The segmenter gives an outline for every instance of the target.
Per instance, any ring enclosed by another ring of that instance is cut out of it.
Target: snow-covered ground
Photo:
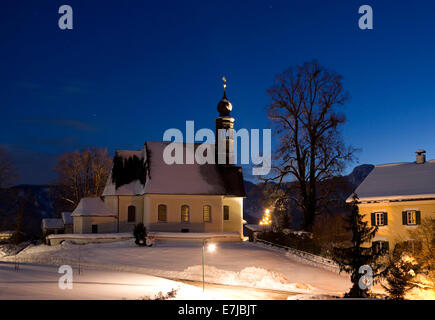
[[[203,292],[201,288],[183,283],[147,275],[124,272],[94,270],[90,269],[82,269],[80,276],[74,271],[72,289],[60,289],[58,283],[61,276],[58,272],[58,268],[53,266],[25,264],[21,264],[18,271],[14,271],[14,263],[0,263],[0,300],[26,300],[39,299],[43,300],[78,299],[92,300],[103,299],[107,300],[112,299],[120,300],[125,299],[156,299],[160,294],[165,295],[176,289],[175,299],[193,299],[197,300],[208,299],[244,299],[265,298],[267,293],[258,292],[254,293],[246,292],[240,295],[234,294],[229,290],[216,290],[209,288]]]
[[[127,272],[166,278],[202,281],[202,244],[191,242],[158,242],[152,247],[137,247],[132,239],[113,243],[77,245],[67,242],[58,246],[30,246],[15,256],[3,256],[0,260],[13,262],[18,261],[30,263],[53,265],[57,266],[65,264],[76,266],[80,263],[83,267],[101,270]],[[302,262],[296,258],[246,242],[230,243],[218,243],[215,252],[205,252],[205,279],[207,283],[225,284],[277,290],[308,295],[341,295],[350,288],[350,282],[348,276],[334,273]]]

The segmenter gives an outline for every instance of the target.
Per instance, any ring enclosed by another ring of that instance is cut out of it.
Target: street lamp
[[[205,289],[205,245],[207,241],[207,239],[203,239],[202,252],[202,275],[203,289],[203,293]],[[208,251],[210,252],[214,252],[216,249],[216,245],[213,243],[209,243],[207,247]]]

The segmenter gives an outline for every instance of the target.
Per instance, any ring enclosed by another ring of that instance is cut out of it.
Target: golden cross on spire
[[[226,87],[226,83],[227,81],[225,76],[222,77],[224,91],[225,93]]]

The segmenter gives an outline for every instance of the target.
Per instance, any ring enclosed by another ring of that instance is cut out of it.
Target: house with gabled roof
[[[425,217],[435,218],[435,160],[426,161],[425,150],[417,150],[416,162],[407,162],[377,165],[356,189],[355,193],[359,199],[359,211],[372,226],[378,226],[378,231],[372,242],[372,246],[378,247],[394,248],[395,243],[409,241],[409,232],[417,227]],[[352,201],[352,196],[347,199],[347,203]]]
[[[142,222],[148,231],[165,232],[235,233],[241,238],[243,234],[243,200],[245,193],[242,169],[228,161],[224,164],[195,163],[181,163],[167,164],[163,157],[165,149],[170,143],[181,150],[185,158],[189,152],[195,153],[198,148],[204,144],[172,142],[147,141],[140,150],[117,150],[114,157],[112,170],[101,198],[83,198],[72,214],[74,225],[74,233],[131,232],[136,224]],[[233,128],[234,120],[230,115],[232,107],[225,94],[218,106],[219,116],[216,120],[216,130]],[[233,157],[233,138],[228,135],[216,139],[227,146],[223,155],[227,160]],[[221,156],[212,144],[207,146],[206,151],[214,152],[216,157]]]

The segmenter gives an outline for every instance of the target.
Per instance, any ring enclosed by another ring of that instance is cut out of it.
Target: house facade
[[[215,157],[219,156],[213,144],[179,143],[147,141],[141,150],[117,150],[114,157],[112,170],[101,198],[84,198],[72,214],[74,225],[74,233],[132,232],[136,224],[142,222],[150,232],[225,232],[238,233],[242,238],[243,232],[243,200],[245,193],[242,169],[229,161],[233,155],[233,141],[230,135],[216,139],[224,139],[223,143],[227,146],[225,156],[228,161],[224,164],[209,164],[187,163],[186,159],[189,153],[195,153],[200,147],[205,153],[212,152]],[[234,120],[230,115],[232,107],[225,94],[218,106],[219,116],[216,120],[216,130],[233,128]],[[184,161],[180,163],[168,164],[164,161],[163,156],[168,146],[182,152]]]
[[[370,245],[380,248],[393,249],[396,243],[410,241],[410,232],[421,224],[422,219],[429,217],[435,218],[435,160],[426,161],[425,150],[418,150],[415,162],[378,165],[372,171],[355,191],[359,199],[359,211],[372,226],[378,226],[378,232]],[[353,198],[349,197],[346,202],[351,202]]]

